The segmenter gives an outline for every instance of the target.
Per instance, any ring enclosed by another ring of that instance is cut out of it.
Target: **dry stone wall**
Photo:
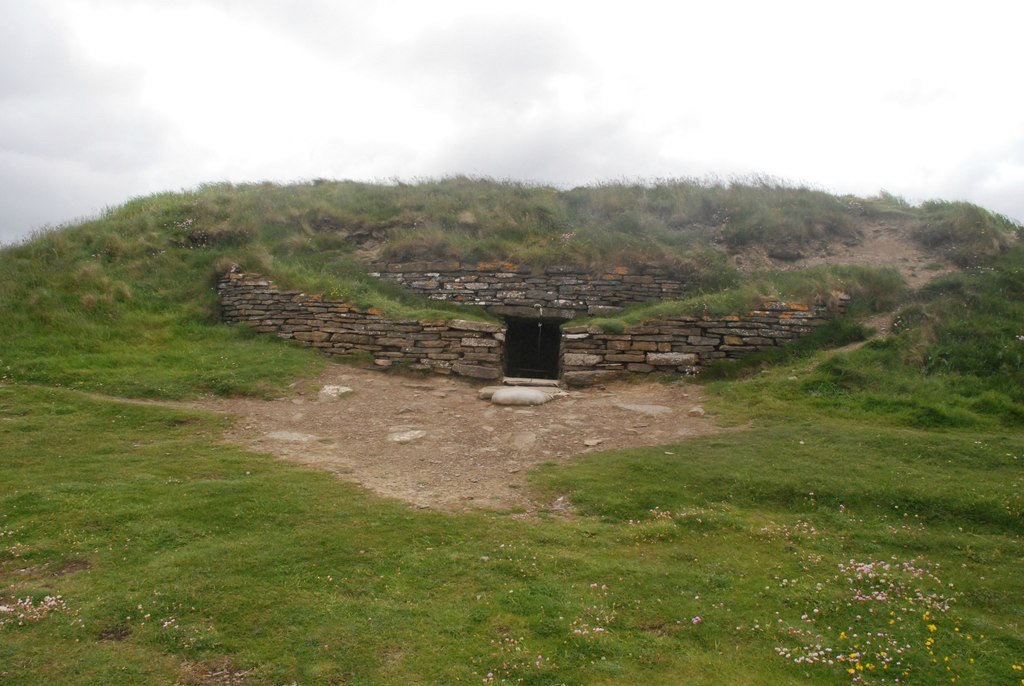
[[[379,311],[356,308],[343,302],[327,300],[295,290],[281,290],[269,280],[259,275],[229,273],[218,282],[222,320],[228,323],[249,325],[259,332],[297,341],[333,355],[370,355],[380,367],[402,362],[414,368],[484,379],[496,379],[502,375],[504,364],[504,327],[490,323],[460,320],[441,322],[385,319]]]
[[[571,385],[587,385],[621,374],[677,373],[694,374],[703,366],[723,358],[737,358],[750,353],[783,345],[825,323],[832,317],[845,313],[848,296],[836,293],[831,308],[825,302],[811,306],[767,300],[760,308],[742,316],[704,317],[670,317],[625,328],[621,333],[606,332],[596,327],[579,326],[563,328],[561,368],[563,381]]]
[[[507,262],[470,264],[450,262],[446,263],[408,263],[375,265],[372,275],[428,298],[485,307],[499,316],[514,317],[565,319],[586,315],[602,315],[620,311],[624,306],[655,300],[679,298],[686,294],[689,284],[671,276],[666,270],[654,267],[638,268],[619,267],[609,272],[594,275],[576,267],[551,267],[535,273],[528,268]]]
[[[334,355],[369,355],[382,368],[400,362],[414,368],[481,379],[497,379],[505,372],[505,326],[464,320],[445,321],[387,320],[379,311],[363,309],[293,290],[281,290],[263,276],[230,272],[218,282],[222,318],[226,323],[250,325],[257,331],[300,342]],[[673,373],[694,374],[705,365],[724,358],[734,358],[787,343],[810,332],[833,317],[844,314],[849,297],[836,292],[831,302],[811,305],[770,301],[745,315],[713,317],[669,317],[629,327],[620,332],[608,332],[593,326],[566,326],[562,328],[559,367],[562,379],[569,385],[587,385],[625,374]]]

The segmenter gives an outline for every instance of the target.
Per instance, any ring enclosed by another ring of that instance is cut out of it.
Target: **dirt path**
[[[333,364],[317,379],[296,384],[293,396],[276,400],[214,399],[186,404],[191,407],[234,414],[239,418],[228,436],[230,441],[335,474],[385,496],[397,498],[419,507],[453,510],[488,508],[534,511],[540,506],[523,493],[525,473],[533,466],[544,461],[560,461],[581,453],[618,448],[662,445],[718,431],[709,417],[689,417],[689,411],[703,400],[700,387],[682,382],[670,385],[623,383],[568,393],[544,405],[525,407],[497,406],[478,398],[478,386],[442,377],[415,379]],[[324,386],[344,386],[353,390],[331,398],[319,392]]]
[[[917,289],[935,277],[956,270],[946,259],[923,249],[911,236],[912,226],[882,221],[865,221],[861,240],[847,244],[836,242],[821,247],[817,250],[808,250],[797,259],[787,260],[771,259],[763,248],[745,248],[742,252],[729,256],[734,266],[745,272],[776,269],[785,270],[800,270],[818,266],[834,264],[858,264],[876,267],[893,267],[900,272],[909,288]]]

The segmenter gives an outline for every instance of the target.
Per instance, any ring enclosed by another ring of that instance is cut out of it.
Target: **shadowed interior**
[[[506,375],[516,377],[550,379],[558,379],[561,335],[561,320],[509,318],[507,322],[506,339]]]

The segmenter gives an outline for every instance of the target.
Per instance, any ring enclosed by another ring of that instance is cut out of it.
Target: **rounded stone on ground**
[[[491,396],[491,402],[498,405],[521,406],[539,405],[547,402],[552,399],[551,395],[535,388],[519,387],[508,387],[495,390]]]

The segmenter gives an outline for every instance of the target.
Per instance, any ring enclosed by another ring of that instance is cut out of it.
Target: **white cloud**
[[[331,177],[371,179],[466,173],[566,184],[621,178],[767,173],[844,192],[873,193],[881,188],[916,199],[938,196],[968,199],[1023,219],[1021,141],[1024,137],[1024,92],[1017,88],[1017,29],[1024,11],[1006,2],[794,2],[674,3],[641,0],[630,7],[532,0],[497,6],[464,0],[427,3],[404,1],[354,3],[272,0],[0,0],[0,177],[21,191],[0,196],[0,242],[42,223],[58,223],[142,193],[192,186],[207,181],[285,180]]]

